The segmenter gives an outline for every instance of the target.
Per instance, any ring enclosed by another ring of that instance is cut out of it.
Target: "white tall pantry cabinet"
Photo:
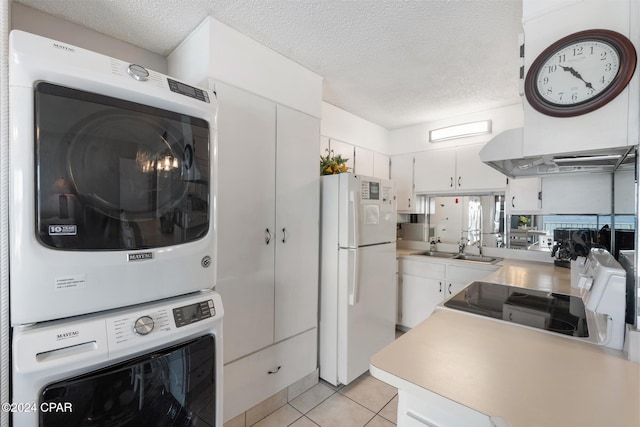
[[[212,18],[208,18],[168,56],[169,73],[185,82],[215,90],[219,105],[217,122],[218,136],[218,195],[217,199],[218,253],[216,290],[221,294],[225,311],[223,331],[224,371],[224,422],[228,421],[290,386],[295,382],[317,372],[317,315],[319,248],[319,160],[322,77],[308,70]]]
[[[256,404],[316,369],[317,304],[319,224],[319,179],[318,166],[319,120],[226,84],[216,83],[215,87],[220,108],[218,118],[219,181],[218,196],[218,274],[216,290],[221,294],[225,310],[224,339],[225,371],[225,411],[232,415],[248,409],[246,403]]]

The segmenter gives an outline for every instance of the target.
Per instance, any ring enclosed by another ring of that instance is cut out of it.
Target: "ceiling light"
[[[433,142],[478,135],[491,133],[491,120],[473,122],[457,125],[431,130],[429,133],[429,141]]]

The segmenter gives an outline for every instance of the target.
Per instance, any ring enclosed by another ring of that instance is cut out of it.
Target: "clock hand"
[[[579,79],[584,82],[586,87],[592,89],[593,89],[593,87],[591,83],[585,81],[580,74],[580,73],[571,67],[567,67],[560,65],[559,65],[564,71],[568,71],[569,72],[575,77]]]

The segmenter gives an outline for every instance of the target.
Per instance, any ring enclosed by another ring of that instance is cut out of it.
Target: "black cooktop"
[[[487,282],[474,281],[462,291],[445,302],[444,306],[453,309],[502,320],[575,337],[589,337],[584,305],[580,297],[510,286]]]

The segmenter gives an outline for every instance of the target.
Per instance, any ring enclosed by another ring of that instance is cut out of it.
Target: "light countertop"
[[[640,364],[626,360],[623,353],[576,340],[495,320],[448,310],[437,310],[427,319],[371,358],[371,373],[376,377],[398,388],[418,393],[422,391],[434,393],[487,415],[501,417],[514,427],[563,426],[640,426]],[[546,263],[504,260],[500,269],[489,274],[485,281],[571,293],[569,270]]]

